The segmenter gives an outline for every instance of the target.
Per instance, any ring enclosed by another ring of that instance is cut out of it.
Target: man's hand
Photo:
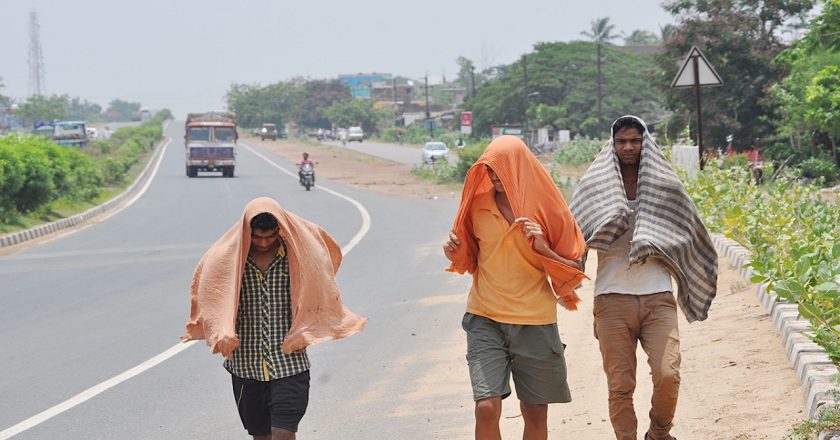
[[[448,241],[443,245],[443,250],[446,257],[448,259],[451,261],[453,260],[453,255],[460,247],[461,243],[457,236],[452,232],[450,232]]]
[[[514,222],[522,224],[523,232],[526,238],[533,238],[533,249],[544,257],[552,259],[579,270],[582,270],[580,263],[562,257],[553,251],[547,242],[541,226],[529,218],[522,217],[514,220]]]
[[[514,222],[521,224],[526,239],[530,238],[534,238],[533,246],[534,250],[547,257],[551,257],[546,252],[551,250],[547,242],[546,242],[544,234],[540,225],[529,218],[521,217],[514,220]]]

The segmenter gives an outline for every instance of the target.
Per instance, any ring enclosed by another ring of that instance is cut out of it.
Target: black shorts
[[[242,378],[232,374],[233,389],[239,414],[244,427],[251,436],[258,436],[271,435],[271,428],[276,427],[292,432],[297,432],[299,423],[306,412],[308,404],[310,381],[310,374],[308,370],[299,374],[266,382]]]

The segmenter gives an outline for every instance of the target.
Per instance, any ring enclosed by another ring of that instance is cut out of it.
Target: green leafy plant
[[[604,146],[604,141],[585,137],[577,137],[566,144],[558,147],[554,154],[553,159],[557,163],[565,165],[578,165],[592,162],[594,158]]]
[[[837,203],[821,200],[817,187],[810,185],[802,185],[790,180],[778,180],[759,187],[752,185],[748,168],[721,168],[711,163],[694,179],[685,180],[685,185],[710,230],[720,232],[744,245],[751,252],[752,282],[768,282],[769,290],[777,294],[780,300],[797,304],[801,315],[809,320],[814,330],[813,339],[823,347],[834,362],[840,364],[840,276],[840,244],[836,243],[836,237],[840,236],[840,208]]]

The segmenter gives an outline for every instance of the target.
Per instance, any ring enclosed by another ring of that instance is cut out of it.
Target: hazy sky
[[[594,18],[609,16],[617,33],[643,29],[659,33],[659,26],[674,22],[661,6],[661,0],[602,0],[580,1],[557,0],[407,1],[365,0],[300,1],[295,0],[0,0],[0,75],[5,86],[0,93],[20,99],[28,94],[29,13],[34,9],[38,13],[47,94],[67,94],[105,105],[115,98],[139,102],[152,109],[168,107],[177,114],[224,108],[224,95],[232,82],[265,84],[297,76],[332,78],[342,73],[377,72],[420,78],[427,73],[433,81],[457,75],[455,60],[460,55],[474,60],[479,68],[512,62],[538,42],[579,40]]]

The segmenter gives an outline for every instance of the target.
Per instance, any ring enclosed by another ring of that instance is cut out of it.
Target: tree
[[[805,101],[807,105],[806,119],[816,125],[828,135],[831,144],[833,156],[836,164],[840,167],[840,158],[837,153],[837,140],[840,136],[840,68],[836,65],[830,65],[819,71],[805,91]]]
[[[826,130],[827,125],[821,125],[816,122],[825,118],[818,115],[819,110],[808,102],[808,91],[811,90],[811,103],[815,103],[816,96],[820,94],[813,84],[816,77],[827,67],[840,65],[840,17],[840,1],[835,0],[824,3],[821,13],[811,21],[809,29],[801,39],[794,42],[793,46],[781,52],[773,61],[788,74],[782,80],[771,88],[769,95],[773,113],[770,121],[776,128],[777,139],[768,150],[769,156],[782,160],[792,158],[794,163],[815,156],[823,156],[829,149],[829,144],[836,161],[836,135],[832,138]]]
[[[233,83],[226,95],[227,108],[235,113],[239,125],[246,127],[257,127],[264,123],[275,123],[278,127],[283,125],[287,122],[298,121],[300,103],[304,94],[303,88],[298,81],[285,81],[264,86]]]
[[[529,122],[535,127],[552,127],[556,129],[569,129],[576,135],[599,137],[606,134],[598,126],[596,83],[596,67],[591,57],[597,43],[578,41],[569,43],[538,43],[527,57],[528,88],[530,92],[538,92],[528,109]],[[632,112],[650,120],[660,119],[657,91],[648,80],[656,71],[651,55],[634,53],[611,45],[607,45],[602,48],[606,56],[602,69],[604,87],[609,90],[618,90],[622,93],[611,93],[603,98],[603,110],[605,114],[620,115]],[[484,84],[475,97],[465,103],[464,108],[473,112],[473,131],[478,134],[489,134],[492,125],[522,123],[525,105],[522,95],[523,72],[521,61],[508,65],[497,67],[506,74]]]
[[[4,110],[10,106],[11,104],[11,98],[8,97],[1,94],[0,95],[0,110]],[[5,86],[3,83],[3,79],[4,78],[0,77],[0,90],[2,90]]]
[[[367,100],[354,99],[347,101],[336,101],[324,112],[331,123],[331,124],[337,127],[342,127],[361,126],[366,133],[374,133],[380,130],[380,125],[384,119],[391,120],[392,116],[391,110],[378,111],[374,109],[371,102]]]
[[[68,100],[68,118],[76,120],[97,121],[99,120],[102,109],[100,105],[83,100],[78,97]]]
[[[132,120],[132,116],[139,113],[141,107],[140,103],[125,101],[118,99],[114,99],[109,104],[105,114],[106,119],[110,121],[128,121]]]
[[[702,50],[726,84],[721,88],[707,89],[702,92],[704,135],[710,145],[724,145],[726,136],[732,133],[736,147],[745,148],[758,138],[762,144],[774,133],[768,115],[770,111],[768,89],[782,77],[782,69],[771,61],[785,46],[780,36],[792,26],[798,26],[813,6],[814,0],[739,0],[717,1],[693,0],[673,0],[665,4],[665,9],[676,17],[677,23],[664,44],[664,52],[655,58],[661,72],[654,80],[664,95],[666,106],[674,112],[670,127],[683,127],[691,118],[687,116],[694,111],[693,90],[674,90],[669,87],[683,59],[693,45]]]
[[[597,83],[597,122],[599,131],[603,128],[602,117],[602,101],[603,99],[602,86],[603,79],[601,69],[604,60],[602,56],[602,45],[610,43],[611,41],[619,36],[611,33],[615,26],[609,23],[609,17],[604,17],[591,21],[591,29],[589,32],[583,31],[581,34],[588,37],[596,43]]]
[[[642,30],[634,30],[631,34],[627,35],[622,33],[625,46],[647,46],[659,44],[661,41],[659,37],[653,32]]]
[[[311,80],[304,83],[303,88],[303,95],[300,104],[299,112],[300,116],[299,123],[304,126],[308,127],[323,128],[331,128],[330,122],[325,113],[326,109],[336,102],[352,100],[352,97],[348,87],[336,79],[332,80]]]
[[[458,73],[455,82],[467,91],[467,96],[472,97],[475,93],[476,89],[484,82],[484,74],[475,72],[475,65],[473,61],[465,57],[461,56],[455,60],[459,67]]]
[[[19,106],[16,112],[18,116],[29,124],[41,121],[64,120],[68,119],[69,113],[69,98],[65,95],[62,96],[54,95],[48,97],[41,95],[33,95],[25,102]]]

